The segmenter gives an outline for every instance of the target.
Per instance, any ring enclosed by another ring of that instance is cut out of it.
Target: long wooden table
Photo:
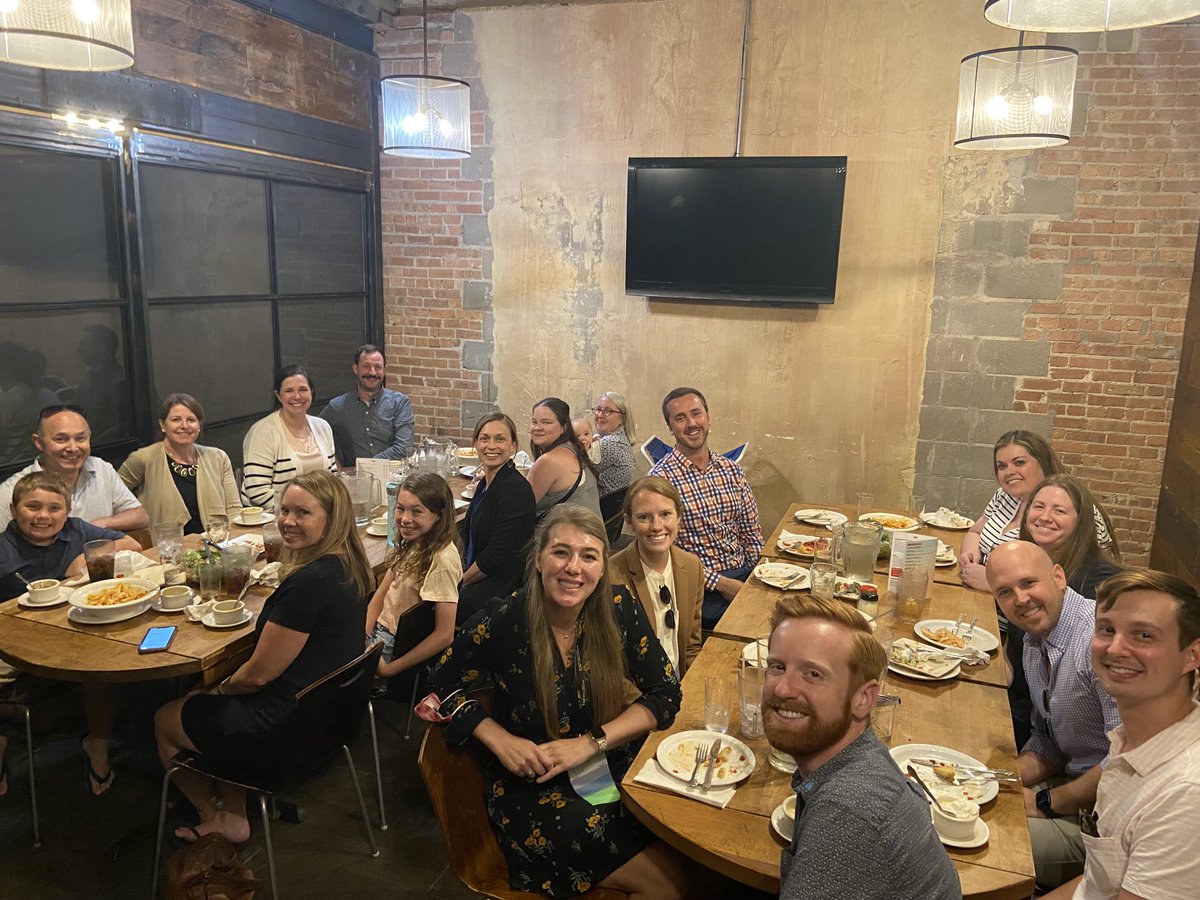
[[[735,681],[737,662],[745,643],[767,632],[770,609],[783,592],[764,586],[752,578],[737,596],[683,679],[683,705],[671,729],[650,735],[622,783],[623,799],[634,815],[663,840],[695,860],[741,883],[769,892],[778,892],[780,851],[785,845],[769,826],[771,812],[791,791],[790,776],[774,769],[768,761],[769,747],[765,739],[746,741],[758,760],[753,774],[739,786],[727,807],[720,810],[667,791],[636,784],[633,779],[666,736],[680,731],[703,728],[704,680],[713,675]],[[1017,752],[1012,731],[1002,666],[993,653],[992,663],[981,671],[946,682],[920,682],[889,675],[886,691],[902,698],[894,719],[891,746],[913,743],[934,743],[968,753],[990,766],[1015,770]],[[976,850],[947,849],[959,874],[964,896],[992,900],[1029,897],[1033,887],[1032,855],[1022,793],[1004,785],[996,799],[984,805],[980,815],[991,831],[989,842]],[[990,597],[950,585],[934,585],[928,616],[954,618],[962,605],[973,603],[981,625],[997,633]],[[739,718],[735,701],[729,733],[738,736]],[[912,633],[893,622],[888,625],[901,637]],[[781,527],[793,521],[790,510]]]

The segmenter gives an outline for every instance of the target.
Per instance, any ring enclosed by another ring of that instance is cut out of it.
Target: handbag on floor
[[[234,845],[221,834],[207,834],[173,854],[168,861],[163,896],[167,900],[252,900],[260,883],[254,878],[252,869],[238,859]]]

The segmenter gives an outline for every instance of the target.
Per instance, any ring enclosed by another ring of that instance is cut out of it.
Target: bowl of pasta
[[[84,585],[73,591],[68,599],[71,605],[86,610],[95,617],[101,618],[110,613],[114,615],[127,611],[131,607],[141,604],[148,604],[158,594],[159,586],[151,581],[129,577],[104,580]]]

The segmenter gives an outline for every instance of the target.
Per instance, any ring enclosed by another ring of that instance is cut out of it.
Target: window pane
[[[280,302],[279,310],[282,365],[296,364],[304,366],[309,372],[316,386],[318,399],[325,400],[349,390],[355,383],[350,369],[355,349],[367,340],[363,300],[325,300]],[[313,404],[320,409],[324,404]]]
[[[115,194],[113,160],[0,145],[0,302],[30,302],[120,298],[120,261],[117,227],[120,223]]]
[[[277,278],[279,293],[359,292],[365,289],[365,266],[363,224],[363,195],[344,191],[276,183],[273,191]]]
[[[0,345],[0,466],[32,459],[35,454],[30,437],[36,426],[37,414],[44,406],[69,402],[86,408],[94,446],[132,437],[130,390],[124,369],[121,311],[105,309],[74,312],[7,314],[0,317],[0,330],[4,337]]]
[[[265,182],[258,179],[144,164],[139,167],[142,235],[147,297],[172,297],[267,294],[270,290]]]
[[[216,303],[196,305],[151,306],[149,313],[151,360],[156,402],[172,392],[186,392],[196,397],[204,407],[206,420],[211,422],[268,411],[272,408],[273,345],[270,302],[255,301],[242,303]]]

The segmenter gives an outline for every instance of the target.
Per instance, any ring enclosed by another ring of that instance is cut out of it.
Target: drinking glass
[[[181,561],[183,553],[183,525],[174,523],[159,523],[151,529],[153,543],[158,553],[159,561],[163,567],[164,582],[168,584],[181,583]]]
[[[116,551],[115,542],[111,540],[97,540],[85,542],[84,547],[85,561],[91,583],[114,578],[115,555]]]
[[[911,496],[910,515],[921,522],[921,517],[925,511],[925,499],[918,495],[914,494]]]
[[[207,538],[214,543],[220,544],[228,539],[228,518],[225,516],[210,516],[207,523]]]
[[[896,710],[901,702],[899,697],[879,694],[874,708],[871,714],[871,726],[879,740],[886,746],[890,745],[894,732]]]
[[[739,662],[738,680],[739,696],[740,730],[742,736],[747,739],[756,739],[764,736],[761,705],[766,669],[742,658]]]
[[[912,624],[920,620],[925,608],[930,574],[926,569],[916,571],[906,571],[900,576],[896,604],[896,613],[898,621],[907,624]]]
[[[270,519],[264,525],[262,531],[265,549],[265,558],[268,563],[278,561],[283,547],[283,539],[276,520]]]
[[[198,562],[196,569],[199,586],[201,601],[206,602],[220,600],[221,594],[223,568],[221,562],[210,560]]]
[[[704,723],[706,729],[724,734],[728,731],[732,702],[732,685],[728,678],[711,676],[706,678],[705,686]]]
[[[230,599],[238,599],[244,587],[250,576],[251,563],[253,556],[252,548],[244,544],[235,544],[223,549],[221,563],[223,571],[222,578],[223,590]]]
[[[873,631],[874,638],[881,646],[884,651],[886,657],[890,659],[894,641],[894,632],[890,629],[876,624]],[[882,690],[889,670],[886,661],[879,676],[880,690]]]
[[[833,600],[834,592],[837,570],[835,566],[830,563],[820,562],[814,562],[810,569],[811,595],[820,599]]]
[[[873,511],[874,504],[873,495],[870,493],[859,492],[857,495],[857,515],[860,517],[865,514]]]

